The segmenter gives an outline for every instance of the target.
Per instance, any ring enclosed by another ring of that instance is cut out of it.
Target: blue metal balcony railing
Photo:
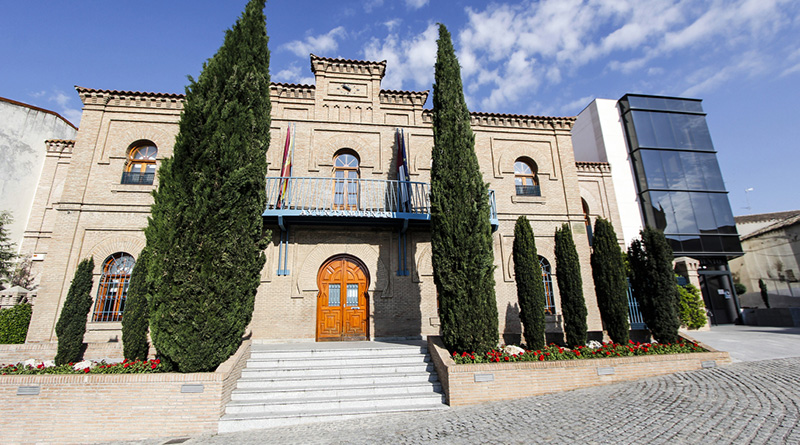
[[[529,196],[541,196],[540,185],[516,185],[516,195]]]
[[[263,216],[350,217],[383,218],[392,218],[430,220],[430,187],[429,183],[389,180],[332,178],[292,177],[287,178],[275,177],[267,177],[266,182],[267,206]],[[494,191],[490,191],[491,221],[495,224],[497,215]],[[283,179],[287,179],[285,192],[281,198],[280,192],[283,187]]]
[[[123,172],[121,182],[123,184],[131,184],[148,185],[152,185],[155,177],[155,173],[128,172]]]

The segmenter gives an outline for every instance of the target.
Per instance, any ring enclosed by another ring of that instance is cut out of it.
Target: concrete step
[[[379,410],[386,407],[395,407],[401,404],[410,407],[444,403],[442,394],[430,392],[419,394],[380,395],[380,397],[360,395],[325,397],[303,399],[289,398],[270,400],[237,401],[229,403],[226,407],[225,414],[273,413],[302,411],[307,413],[324,412],[332,410],[359,411],[372,409]]]
[[[251,352],[251,359],[292,359],[313,358],[336,357],[376,357],[388,355],[410,355],[427,354],[427,347],[411,346],[384,348],[366,346],[347,349],[317,349],[311,348],[305,349],[289,350],[265,348],[264,346],[253,345]]]
[[[442,393],[441,382],[423,382],[421,383],[403,383],[375,385],[351,385],[343,387],[331,387],[311,388],[303,386],[299,387],[283,387],[268,389],[235,389],[231,395],[231,401],[280,400],[292,397],[297,400],[305,400],[319,398],[333,397],[368,396],[383,396],[426,393],[424,394]]]
[[[449,406],[439,403],[424,405],[410,407],[404,404],[392,407],[385,407],[381,409],[345,410],[333,410],[325,412],[316,412],[310,413],[306,411],[284,412],[272,414],[254,414],[224,415],[221,419],[219,425],[219,433],[225,433],[292,425],[328,421],[336,421],[383,414],[419,411],[426,411],[447,409]]]
[[[429,372],[415,372],[417,373],[391,374],[369,374],[350,376],[306,377],[300,376],[279,378],[240,378],[237,384],[237,388],[242,389],[262,388],[267,389],[287,387],[305,387],[309,388],[332,387],[345,387],[353,385],[381,385],[395,383],[413,383],[438,382],[438,376]]]
[[[265,368],[252,369],[248,367],[243,370],[242,374],[242,378],[252,379],[253,378],[269,378],[284,377],[288,378],[303,377],[355,376],[360,375],[391,374],[396,374],[420,372],[431,372],[435,371],[433,364],[427,363],[421,363],[419,364],[390,364],[356,365],[320,367],[277,368],[273,369]]]
[[[429,358],[425,355],[418,353],[412,354],[396,355],[383,355],[375,357],[367,356],[352,357],[320,356],[297,358],[252,358],[247,361],[247,369],[269,368],[271,369],[280,368],[320,367],[364,365],[383,364],[421,364],[429,362]]]
[[[219,433],[328,420],[336,420],[385,413],[447,408],[440,383],[425,347],[418,344],[384,344],[376,342],[361,342],[353,344],[266,345],[253,345],[250,357],[219,423]]]

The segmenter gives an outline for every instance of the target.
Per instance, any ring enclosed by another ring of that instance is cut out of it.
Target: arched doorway
[[[317,341],[335,341],[368,340],[368,317],[369,311],[367,290],[369,283],[369,277],[366,267],[356,258],[346,255],[341,255],[332,258],[325,262],[319,271],[317,281],[319,292],[317,300],[317,322],[316,337]]]

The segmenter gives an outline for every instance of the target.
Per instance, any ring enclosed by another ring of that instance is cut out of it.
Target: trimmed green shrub
[[[700,290],[695,286],[691,284],[683,286],[678,286],[680,302],[680,317],[681,325],[685,326],[692,330],[698,329],[706,325],[707,321],[705,306],[700,294]]]
[[[57,354],[55,358],[56,364],[60,365],[80,361],[83,353],[83,340],[88,316],[92,303],[91,291],[92,287],[94,266],[93,257],[81,261],[76,270],[56,326],[56,332],[58,339]]]
[[[21,344],[25,342],[26,337],[32,313],[32,305],[28,303],[22,303],[9,308],[0,310],[0,344]]]
[[[625,267],[621,250],[613,227],[610,222],[602,218],[598,218],[595,223],[591,259],[592,274],[595,287],[597,302],[603,324],[609,336],[613,342],[623,344],[629,342],[629,313],[627,298],[627,290],[628,286],[625,274]]]
[[[474,147],[474,137],[470,124],[470,115],[464,99],[459,67],[449,33],[444,25],[440,25],[433,91],[433,125],[434,145],[432,153],[431,184],[431,245],[434,280],[438,293],[442,340],[448,349],[486,352],[498,344],[498,311],[496,302],[488,188],[482,177]]]
[[[734,283],[734,287],[737,294],[738,295],[742,295],[746,293],[747,293],[747,286],[741,283]]]
[[[569,225],[565,223],[555,233],[555,246],[556,274],[561,300],[567,346],[585,346],[587,339],[587,310],[583,294],[583,287],[580,266],[580,262]]]
[[[766,307],[766,308],[770,308],[769,296],[765,282],[761,279],[759,279],[759,284],[760,294],[763,301]]]
[[[131,275],[122,322],[122,337],[124,358],[128,360],[147,360],[149,349],[149,345],[147,337],[149,326],[148,296],[147,275],[149,254],[145,248],[139,256]]]
[[[226,32],[224,42],[216,54],[208,60],[197,80],[189,81],[172,158],[164,160],[159,170],[159,187],[154,196],[151,219],[145,231],[151,264],[147,278],[151,291],[149,303],[151,340],[165,363],[172,365],[180,372],[212,371],[235,352],[251,319],[267,244],[262,217],[265,201],[266,154],[270,140],[270,96],[269,51],[263,0],[251,0],[233,27]]]
[[[528,349],[542,349],[545,345],[545,314],[546,300],[545,291],[542,279],[542,273],[535,244],[534,236],[529,222],[525,216],[519,216],[515,226],[512,252],[514,263],[515,278],[520,309],[520,318],[523,326],[526,345]]]
[[[639,302],[643,318],[654,339],[661,343],[673,343],[679,340],[678,330],[680,326],[680,320],[678,311],[679,303],[679,296],[672,264],[672,252],[662,232],[647,226],[641,233],[641,240],[633,240],[628,252],[631,271],[631,281],[635,298]]]

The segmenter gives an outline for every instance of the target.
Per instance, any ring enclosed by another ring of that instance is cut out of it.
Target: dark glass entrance
[[[735,323],[739,316],[738,303],[737,298],[734,292],[730,273],[726,270],[722,271],[718,270],[702,270],[698,272],[704,301],[707,309],[711,314],[711,324],[728,324]]]

